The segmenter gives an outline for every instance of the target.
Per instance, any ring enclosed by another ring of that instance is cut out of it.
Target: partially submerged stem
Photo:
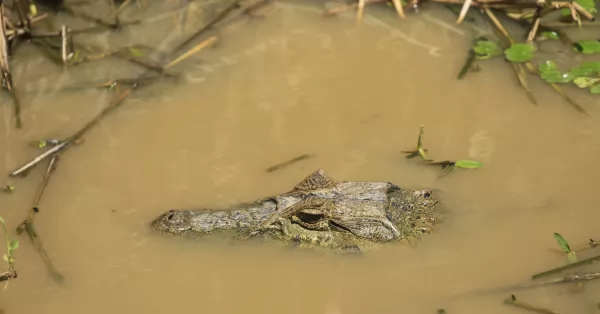
[[[20,129],[22,126],[20,111],[20,102],[15,92],[13,85],[12,75],[10,71],[10,67],[8,57],[9,53],[8,48],[8,40],[6,34],[6,25],[4,8],[4,4],[0,1],[0,65],[1,79],[2,89],[6,90],[13,97],[14,111],[15,123],[16,127]]]
[[[535,274],[530,278],[535,279],[537,279],[542,277],[560,272],[565,270],[574,268],[582,266],[599,261],[600,261],[600,255],[597,255],[584,260],[582,260],[559,267],[550,270]]]
[[[48,165],[47,169],[43,176],[39,187],[34,198],[32,206],[25,219],[17,228],[17,233],[20,234],[24,231],[26,231],[45,264],[53,279],[59,283],[65,279],[62,274],[56,270],[43,245],[41,240],[36,232],[33,224],[35,216],[39,211],[39,205],[43,194],[50,178],[55,169],[59,156],[58,154],[54,154]]]
[[[400,18],[405,18],[405,14],[400,0],[392,0],[394,7],[396,10],[396,11]],[[466,0],[468,1],[470,0]]]
[[[526,42],[531,44],[534,40],[538,32],[541,20],[541,16],[540,14],[542,10],[542,7],[539,7],[536,11],[533,19],[533,23],[529,32]]]
[[[199,52],[205,48],[211,45],[217,41],[217,36],[212,36],[192,48],[178,57],[165,66],[166,70],[177,64],[181,62],[195,54]]]
[[[462,23],[462,22],[466,16],[470,7],[471,7],[472,1],[473,0],[465,0],[458,17],[456,23],[457,25]]]
[[[178,52],[182,48],[194,40],[198,37],[203,34],[216,24],[222,20],[226,17],[232,12],[236,9],[240,7],[239,2],[242,0],[235,0],[208,23],[193,34],[188,38],[182,42],[173,49],[171,50],[171,54]]]
[[[560,314],[560,313],[544,308],[536,306],[520,301],[516,299],[515,295],[512,295],[507,298],[504,301],[505,304],[514,306],[538,313],[549,314]]]
[[[600,278],[600,272],[594,272],[592,273],[577,273],[564,275],[564,276],[540,282],[526,283],[518,286],[518,288],[528,288],[538,286],[553,284],[567,283],[578,282],[589,281],[594,280]]]
[[[529,99],[533,104],[537,105],[537,101],[534,96],[529,87],[527,76],[524,68],[522,64],[511,63],[511,65],[519,82],[521,86],[525,91]],[[509,44],[507,45],[512,45],[515,43],[511,36],[505,28],[499,21],[493,12],[488,8],[484,8],[484,11],[492,23],[496,28],[503,36],[504,40]],[[506,45],[504,48],[507,49]]]
[[[356,21],[357,25],[361,24],[363,19],[365,4],[366,4],[366,0],[359,0],[358,4],[358,8],[356,17]]]
[[[8,281],[14,279],[18,277],[17,271],[13,269],[11,270],[10,270],[0,274],[0,282],[4,281]]]

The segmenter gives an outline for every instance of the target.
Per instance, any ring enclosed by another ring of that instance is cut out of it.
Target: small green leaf
[[[590,88],[589,90],[591,94],[600,94],[600,84],[596,84],[591,87]]]
[[[562,73],[554,62],[549,60],[539,64],[539,69],[540,75],[542,79],[549,83],[566,83],[574,79],[576,76],[569,72],[567,73]]]
[[[570,247],[566,240],[558,233],[554,233],[554,237],[559,245],[563,250],[567,254],[572,252]]]
[[[4,261],[9,262],[9,258],[7,254],[4,254],[3,257]]]
[[[473,47],[473,51],[475,52],[477,58],[480,59],[488,59],[495,56],[499,55],[503,52],[501,50],[495,42],[487,40],[480,40],[476,41]]]
[[[9,249],[10,251],[14,251],[18,249],[19,247],[19,241],[15,239],[13,239],[10,243]]]
[[[465,160],[459,160],[454,164],[456,167],[470,169],[474,169],[483,167],[483,164],[479,162],[475,161]]]
[[[574,50],[581,53],[586,54],[591,54],[600,53],[600,40],[582,40],[573,44]]]
[[[13,185],[7,184],[4,189],[4,192],[9,193],[10,193],[14,192],[15,188]]]
[[[547,39],[555,40],[559,39],[559,34],[553,31],[543,31],[545,32],[541,32],[540,35],[542,38]]]
[[[29,6],[29,10],[33,18],[34,17],[36,16],[38,11],[37,10],[37,6],[36,8],[35,4],[31,3]]]
[[[595,0],[576,0],[575,2],[577,3],[583,8],[591,14],[594,15],[597,13]],[[571,16],[571,11],[567,8],[561,9],[562,16]]]
[[[589,88],[593,86],[595,84],[600,81],[600,78],[580,77],[578,77],[573,80],[574,81],[572,82],[580,88]]]
[[[512,62],[520,63],[530,61],[533,57],[536,50],[534,46],[529,44],[517,43],[512,45],[507,49],[504,52],[506,59]]]
[[[575,67],[570,70],[570,72],[574,75],[578,77],[591,77],[600,74],[600,62],[584,62],[586,63],[582,63],[579,67]]]
[[[131,55],[135,57],[144,57],[144,53],[139,50],[132,47],[128,47],[129,50]]]
[[[0,223],[4,225],[5,225],[5,221],[0,215]]]

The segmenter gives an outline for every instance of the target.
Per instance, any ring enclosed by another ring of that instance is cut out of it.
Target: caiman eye
[[[168,221],[169,219],[169,221],[173,219],[174,218],[174,214],[170,214],[167,218]]]
[[[428,198],[432,195],[431,194],[430,192],[426,192],[426,194],[425,192],[423,196],[425,197],[423,198]]]

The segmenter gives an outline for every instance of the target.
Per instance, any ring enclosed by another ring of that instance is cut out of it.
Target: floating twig
[[[174,60],[169,63],[165,68],[170,68],[175,65],[183,61],[193,55],[199,52],[205,48],[211,45],[217,41],[217,36],[212,36],[205,40],[200,43],[181,55]]]
[[[173,49],[171,51],[172,54],[179,51],[182,48],[210,29],[212,27],[219,22],[229,15],[231,12],[240,7],[239,2],[242,0],[235,0],[230,4],[222,11],[208,23],[193,34],[188,38],[182,42]]]
[[[361,24],[363,19],[365,4],[366,4],[366,0],[359,0],[358,4],[358,8],[356,17],[356,21],[357,25]]]
[[[276,0],[262,0],[250,5],[243,10],[243,14],[251,16],[255,16],[256,12],[269,5],[273,3]]]
[[[33,222],[34,222],[35,214],[39,212],[39,205],[44,191],[52,174],[56,167],[59,156],[58,154],[54,154],[48,165],[47,169],[42,178],[40,185],[34,198],[33,204],[25,219],[17,228],[17,233],[20,234],[24,231],[26,231],[41,257],[55,282],[60,283],[64,280],[64,276],[56,270],[44,247],[40,238],[35,230]]]
[[[560,314],[560,313],[547,309],[536,306],[517,300],[514,294],[504,300],[504,303],[508,305],[512,305],[521,308],[531,311],[539,313],[548,314]]]
[[[472,1],[473,0],[465,0],[462,7],[456,22],[457,25],[462,23],[462,22],[466,16],[470,7],[471,7]]]
[[[400,18],[405,18],[405,14],[400,0],[392,0],[394,7],[397,13]],[[471,0],[466,0],[469,1]]]
[[[545,285],[554,284],[567,283],[589,281],[594,280],[600,278],[600,272],[594,272],[592,273],[580,273],[568,274],[563,276],[548,280],[539,282],[527,283],[519,285],[518,288],[526,288]]]
[[[559,267],[550,270],[535,274],[532,277],[532,279],[535,279],[543,277],[552,274],[560,272],[565,270],[574,268],[589,264],[600,260],[600,255],[597,255],[584,260],[582,260]]]
[[[268,168],[267,170],[266,168],[266,172],[272,172],[274,171],[293,164],[295,163],[309,158],[313,156],[309,154],[303,154],[303,155],[296,157],[292,159],[278,164]]]

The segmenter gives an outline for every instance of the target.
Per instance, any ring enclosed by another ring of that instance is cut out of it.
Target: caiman
[[[264,198],[236,208],[224,210],[199,209],[193,210],[170,210],[156,218],[152,224],[154,229],[168,234],[197,237],[220,231],[233,232],[238,239],[246,239],[261,235],[274,239],[300,244],[305,246],[322,247],[333,249],[362,249],[376,245],[430,233],[433,227],[439,220],[438,202],[430,190],[404,189],[392,183],[386,182],[352,181],[336,181],[326,175],[323,170],[318,170],[308,176],[288,192],[278,195]]]

